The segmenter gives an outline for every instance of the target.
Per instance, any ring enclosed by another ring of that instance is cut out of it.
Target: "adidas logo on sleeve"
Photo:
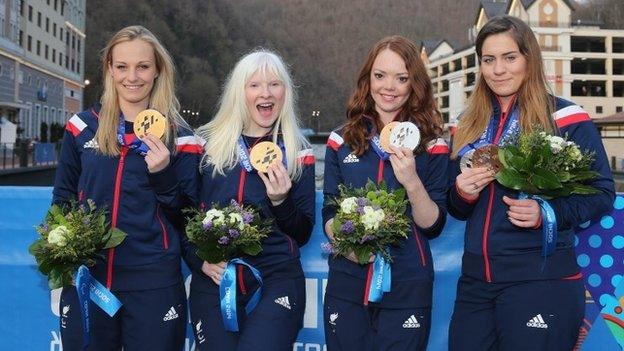
[[[421,325],[420,324],[414,315],[412,315],[404,322],[402,327],[405,329],[409,329],[420,328]]]
[[[178,318],[179,316],[174,307],[172,306],[168,311],[163,318],[163,321],[168,321],[173,320]]]
[[[548,324],[544,321],[540,313],[526,323],[527,327],[536,328],[546,329],[548,328]]]

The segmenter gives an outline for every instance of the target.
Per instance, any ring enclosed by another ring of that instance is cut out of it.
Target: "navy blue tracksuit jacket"
[[[448,147],[442,139],[436,139],[422,147],[420,152],[415,156],[416,170],[430,197],[439,207],[438,221],[428,228],[420,228],[414,224],[412,233],[399,246],[390,248],[393,259],[391,292],[384,294],[381,302],[369,305],[390,308],[431,307],[433,273],[433,266],[428,240],[437,237],[443,229],[446,218],[445,196],[447,188]],[[370,146],[362,156],[354,156],[352,148],[343,141],[341,128],[331,133],[327,143],[325,162],[324,189],[323,224],[336,215],[337,207],[328,204],[329,199],[339,196],[338,185],[343,184],[350,187],[363,187],[369,179],[375,181],[385,181],[390,190],[403,187],[395,177],[389,160],[382,161]],[[341,256],[329,257],[329,274],[332,278],[327,288],[326,295],[361,304],[367,304],[368,292],[366,287],[370,282],[369,265],[359,265]],[[411,207],[407,206],[406,215],[411,219]]]
[[[582,108],[567,100],[557,98],[554,119],[561,135],[578,144],[582,151],[595,152],[595,160],[590,169],[600,173],[600,177],[588,183],[600,191],[594,195],[575,195],[548,200],[556,215],[558,234],[556,251],[545,259],[541,256],[542,242],[542,228],[534,229],[525,229],[514,226],[507,217],[508,206],[503,203],[502,197],[518,198],[518,192],[504,187],[494,180],[480,194],[478,199],[473,202],[466,201],[459,195],[455,186],[450,187],[448,199],[448,209],[450,214],[459,219],[467,221],[462,269],[462,274],[470,277],[488,282],[508,282],[534,280],[557,279],[574,276],[580,273],[574,250],[574,228],[583,223],[609,211],[614,199],[614,184],[607,159],[599,133],[588,115]],[[497,100],[493,99],[493,119],[500,120],[502,112]],[[451,164],[452,180],[459,174],[459,159]]]

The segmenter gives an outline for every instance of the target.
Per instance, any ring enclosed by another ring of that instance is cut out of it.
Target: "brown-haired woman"
[[[480,30],[475,44],[481,71],[475,90],[459,123],[454,140],[452,171],[456,176],[455,185],[449,190],[448,203],[449,213],[460,219],[467,220],[462,268],[450,330],[449,350],[570,350],[574,347],[584,313],[584,286],[574,251],[574,227],[609,210],[614,198],[614,185],[600,137],[586,112],[573,103],[551,95],[546,82],[539,45],[530,27],[519,19],[511,16],[494,17]],[[595,152],[595,161],[591,168],[602,175],[590,184],[600,191],[594,195],[574,195],[544,201],[542,206],[534,199],[518,199],[519,193],[494,182],[494,171],[488,168],[467,168],[460,173],[459,158],[469,151],[484,145],[514,140],[520,131],[531,131],[536,125],[554,134],[566,135],[583,149]],[[545,228],[557,234],[550,243],[543,244],[543,237],[548,238]],[[542,207],[554,216],[556,221],[542,219]]]
[[[410,204],[405,212],[413,222],[413,230],[401,245],[391,248],[392,266],[391,291],[376,299],[369,295],[372,265],[359,265],[353,254],[329,258],[329,275],[324,310],[326,343],[329,350],[422,350],[426,348],[430,327],[433,272],[428,240],[439,235],[445,223],[445,199],[449,148],[440,137],[442,121],[433,97],[431,82],[415,45],[405,37],[393,36],[380,40],[369,53],[359,75],[356,88],[349,101],[346,125],[331,133],[327,145],[325,163],[323,221],[327,235],[332,240],[331,224],[337,209],[327,201],[339,195],[338,186],[342,184],[353,187],[363,187],[369,179],[378,182],[384,181],[390,189],[405,188]],[[409,121],[417,125],[422,135],[421,146],[415,150],[393,148],[393,154],[386,154],[375,141],[382,128],[391,121]]]

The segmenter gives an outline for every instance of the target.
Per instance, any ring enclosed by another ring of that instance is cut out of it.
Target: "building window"
[[[623,111],[623,107],[621,106],[616,106],[616,113],[619,113]]]
[[[42,13],[40,12],[38,12],[37,20],[37,24],[41,29],[42,25]]]
[[[473,72],[466,74],[466,86],[471,86],[475,84],[475,79],[476,76],[474,72]]]
[[[65,2],[63,1],[61,1],[61,15],[64,15],[64,6]]]
[[[24,42],[23,41],[23,32],[21,29],[19,32],[19,45],[22,46],[23,46]]]
[[[591,37],[575,36],[571,36],[571,52],[606,52],[605,39],[604,37]]]
[[[602,97],[606,96],[606,81],[595,81],[573,80],[572,83],[572,96],[598,96]],[[615,83],[614,86],[615,89]]]
[[[49,55],[49,47],[46,43],[45,48],[45,59],[48,59]]]
[[[624,81],[614,81],[613,84],[613,97],[624,97]]]
[[[28,18],[31,23],[33,20],[33,8],[34,7],[30,6],[27,8],[29,9],[28,14]]]
[[[53,23],[53,36],[56,37],[57,27],[56,23]]]
[[[32,51],[32,36],[28,35],[27,45],[27,49],[28,51]]]
[[[2,76],[3,71],[2,70],[2,66],[0,63],[0,76]]]
[[[571,63],[571,74],[606,74],[605,59],[596,59],[578,58],[574,58]]]
[[[75,49],[76,47],[76,39],[75,35],[72,34],[72,49]]]
[[[59,27],[59,38],[62,42],[63,38],[63,28],[61,27]]]
[[[58,5],[58,0],[55,0],[54,3],[54,9],[56,12]]]
[[[603,112],[603,107],[601,106],[596,106],[596,113],[598,114],[602,114]]]
[[[72,58],[71,61],[71,70],[74,71],[75,69],[75,59]]]
[[[77,73],[80,73],[80,63],[81,62],[77,61]]]
[[[52,49],[52,62],[55,63],[56,63],[56,49]]]
[[[46,32],[50,33],[49,32],[49,23],[50,25],[49,17],[46,17]]]
[[[41,54],[41,41],[39,40],[37,40],[36,54],[40,56]]]
[[[613,74],[616,75],[624,75],[624,60],[620,59],[615,59],[611,62],[613,62]]]
[[[58,62],[61,67],[62,67],[63,63],[63,55],[60,51],[59,53],[59,58]]]
[[[66,54],[65,59],[65,68],[68,69],[69,69],[69,58]]]
[[[24,2],[23,0],[19,2],[19,10],[20,16],[24,16],[24,10],[25,0]]]
[[[69,37],[70,39],[69,31],[66,31],[66,45],[70,46],[68,45],[70,44],[69,39],[70,41]]]
[[[624,53],[624,37],[613,37],[612,40],[612,52],[615,53]]]
[[[78,38],[77,43],[77,50],[80,54],[81,50],[81,42],[80,38]]]
[[[476,59],[474,54],[470,54],[472,55],[467,56],[466,61],[466,68],[471,68],[475,66]]]

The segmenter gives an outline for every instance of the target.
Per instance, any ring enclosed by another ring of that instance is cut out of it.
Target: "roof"
[[[481,8],[483,8],[488,19],[499,15],[503,15],[507,13],[508,2],[505,0],[501,1],[501,0],[497,1],[491,0],[481,0]]]
[[[592,119],[594,123],[598,125],[615,124],[624,124],[624,112],[620,112],[606,117]]]
[[[445,39],[440,39],[436,40],[432,39],[426,39],[428,40],[423,40],[421,43],[421,48],[424,48],[427,54],[428,54],[432,53],[435,49],[445,41]]]
[[[525,9],[526,9],[538,0],[521,0],[521,2]],[[575,6],[573,4],[571,0],[562,0],[568,7],[574,11],[575,10]]]

